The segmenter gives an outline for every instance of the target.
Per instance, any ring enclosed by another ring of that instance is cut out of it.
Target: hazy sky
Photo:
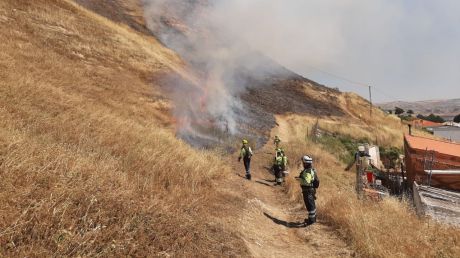
[[[337,87],[345,91],[355,91],[367,97],[367,89],[336,78],[319,71],[321,70],[374,86],[379,90],[374,92],[374,99],[379,102],[397,100],[418,100],[460,97],[460,1],[456,0],[249,0],[221,1],[215,7],[216,21],[252,45],[289,68],[309,78],[332,87]]]

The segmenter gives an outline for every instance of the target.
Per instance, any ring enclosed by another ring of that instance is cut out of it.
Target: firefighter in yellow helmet
[[[245,139],[243,140],[242,141],[242,146],[240,150],[240,154],[238,158],[239,163],[240,162],[242,158],[243,160],[246,173],[246,179],[251,180],[250,165],[251,160],[253,153],[251,147],[249,146],[249,142]]]
[[[316,190],[319,186],[319,179],[316,171],[313,167],[313,159],[309,156],[303,156],[302,159],[303,169],[300,173],[299,177],[303,195],[305,205],[308,212],[308,216],[305,220],[306,225],[310,225],[316,222],[316,206],[315,202],[316,198]]]
[[[280,148],[281,139],[280,139],[278,135],[276,135],[274,139],[275,148],[277,149]]]
[[[275,176],[275,185],[281,185],[284,180],[284,172],[286,171],[287,167],[287,157],[285,154],[283,149],[279,148],[276,151],[274,160],[273,165],[273,169]]]

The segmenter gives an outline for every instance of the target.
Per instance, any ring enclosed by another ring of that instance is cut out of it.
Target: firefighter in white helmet
[[[303,156],[302,159],[303,169],[300,173],[299,177],[303,195],[303,197],[307,211],[308,211],[308,216],[305,220],[306,225],[310,225],[316,222],[316,206],[315,202],[316,198],[316,190],[319,186],[319,179],[317,173],[313,167],[313,159],[309,156]]]

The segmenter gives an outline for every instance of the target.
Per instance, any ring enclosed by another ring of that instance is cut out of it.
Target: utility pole
[[[368,88],[369,86],[369,94],[370,110],[370,120],[372,117],[372,108],[373,104],[372,103],[372,98],[371,87],[369,84]]]

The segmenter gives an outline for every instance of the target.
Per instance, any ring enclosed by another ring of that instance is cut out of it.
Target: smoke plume
[[[167,46],[177,51],[201,79],[198,87],[180,87],[175,98],[176,106],[175,115],[180,123],[181,133],[186,136],[199,135],[214,138],[219,135],[245,133],[241,125],[248,123],[245,119],[255,114],[247,112],[248,104],[242,101],[239,95],[261,83],[254,82],[277,73],[290,74],[279,63],[300,74],[341,89],[359,91],[356,86],[342,80],[337,80],[322,72],[327,71],[375,86],[378,90],[373,97],[379,101],[394,98],[408,99],[455,97],[460,93],[457,83],[460,79],[460,58],[458,48],[460,44],[460,21],[458,1],[360,0],[287,0],[144,0],[145,14],[149,29]],[[211,134],[209,128],[217,129]],[[367,87],[362,93],[367,95]]]
[[[252,86],[248,81],[264,78],[267,74],[283,70],[272,61],[257,52],[225,25],[219,10],[222,6],[222,2],[218,1],[213,2],[194,0],[185,1],[171,0],[144,0],[145,14],[149,29],[167,46],[180,54],[200,80],[194,88],[182,85],[176,80],[169,86],[174,88],[173,99],[175,103],[174,113],[178,124],[178,135],[193,143],[221,141],[224,135],[239,135],[243,132],[247,132],[243,126],[247,115],[245,104],[240,100],[239,96],[248,86]]]
[[[375,86],[388,95],[376,92],[375,98],[379,101],[395,98],[409,100],[458,97],[460,93],[459,81],[460,57],[460,15],[460,2],[453,0],[434,1],[428,0],[411,1],[407,0],[275,0],[210,0],[206,1],[190,0],[176,1],[144,0],[150,8],[147,13],[148,18],[164,16],[160,10],[168,4],[171,11],[185,12],[186,24],[217,28],[217,32],[222,40],[230,39],[230,44],[237,42],[246,42],[252,48],[265,54],[279,63],[300,74],[323,83],[346,90],[351,90],[367,95],[365,87],[362,93],[357,87],[346,82],[332,78],[318,70],[330,72]],[[207,19],[201,19],[203,12],[195,6],[207,6]],[[151,22],[151,28],[159,28]],[[163,39],[173,37],[164,35]],[[169,46],[173,42],[166,40]]]

